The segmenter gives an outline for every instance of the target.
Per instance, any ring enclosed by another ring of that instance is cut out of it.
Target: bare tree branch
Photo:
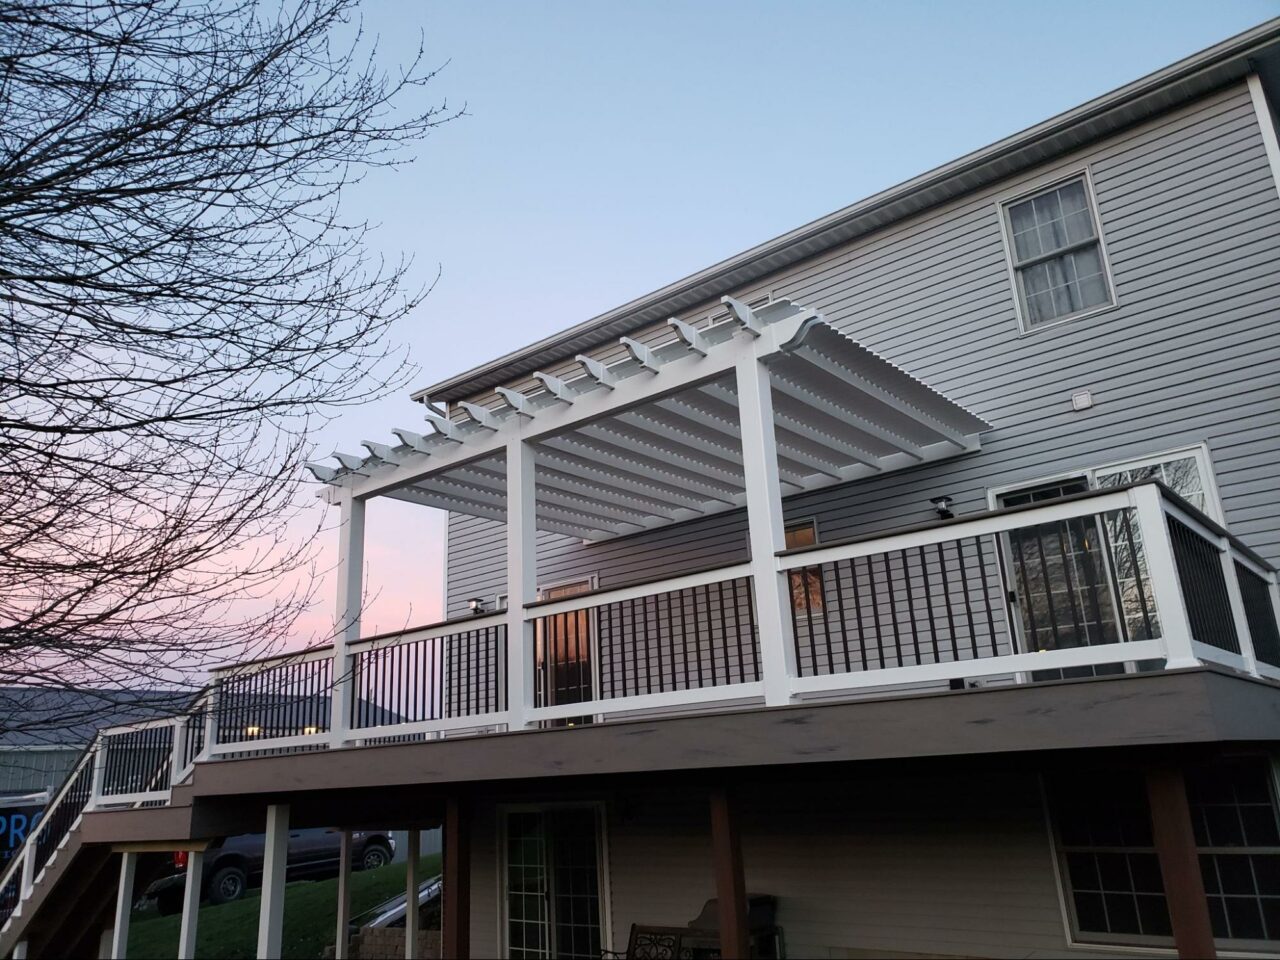
[[[406,148],[460,113],[444,104],[410,107],[436,73],[424,67],[421,54],[392,76],[380,68],[355,14],[354,0],[296,0],[270,12],[246,0],[0,0],[0,378],[0,681],[123,688],[196,681],[209,664],[259,654],[279,644],[309,600],[307,587],[277,595],[285,578],[306,585],[311,529],[298,538],[299,472],[315,430],[339,408],[400,387],[411,372],[388,332],[424,295],[405,260],[388,264],[365,253],[369,224],[341,216],[342,193],[372,169],[410,162]],[[20,721],[0,715],[0,731]]]

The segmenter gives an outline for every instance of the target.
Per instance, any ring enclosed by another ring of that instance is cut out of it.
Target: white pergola
[[[570,380],[535,372],[540,388],[528,393],[498,387],[499,406],[459,403],[466,417],[454,419],[427,412],[430,432],[395,429],[396,444],[365,441],[366,455],[334,454],[340,466],[307,465],[344,512],[339,599],[340,647],[359,638],[364,502],[376,496],[390,497],[503,522],[507,525],[511,700],[533,680],[522,656],[531,627],[523,607],[535,599],[535,531],[544,530],[593,542],[745,507],[760,625],[789,635],[785,578],[777,571],[775,554],[783,548],[782,497],[974,451],[989,424],[830,325],[815,311],[782,299],[756,309],[726,296],[727,317],[701,329],[672,318],[668,337],[647,343],[622,337],[623,358],[609,362],[580,354],[581,375]],[[761,645],[767,701],[771,656],[787,657],[788,643]]]

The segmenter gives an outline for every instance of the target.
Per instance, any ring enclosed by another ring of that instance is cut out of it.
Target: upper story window
[[[1022,324],[1025,330],[1070,318],[1114,303],[1096,213],[1086,177],[1080,176],[1004,206],[1009,249]]]

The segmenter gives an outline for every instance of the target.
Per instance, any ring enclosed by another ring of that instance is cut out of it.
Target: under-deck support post
[[[130,921],[133,902],[133,891],[136,872],[137,853],[125,851],[121,855],[121,864],[111,944],[111,960],[122,960],[126,957]]]
[[[442,956],[448,960],[470,960],[470,866],[469,821],[462,801],[454,796],[446,801],[443,843],[443,885]]]
[[[340,834],[338,883],[335,938],[335,960],[348,960],[349,952],[349,931],[351,911],[351,895],[350,882],[351,878],[353,835],[351,830],[345,828]]]
[[[736,820],[727,791],[723,788],[714,788],[710,795],[711,830],[721,953],[723,957],[745,958],[749,956],[748,906],[740,841]]]
[[[791,701],[791,680],[796,674],[796,660],[788,574],[778,571],[776,554],[786,546],[775,433],[771,377],[767,366],[751,353],[738,361],[736,371],[751,565],[759,633],[760,659],[766,705],[782,705]]]
[[[29,946],[28,941],[24,939],[16,943],[11,953],[11,960],[27,960]]]
[[[510,728],[526,727],[526,712],[534,707],[533,624],[526,619],[525,604],[536,600],[536,503],[534,451],[530,444],[515,437],[506,444],[507,514],[506,524],[507,554],[507,639],[506,686],[507,704],[511,717]]]
[[[339,748],[345,745],[351,721],[354,682],[351,656],[348,651],[351,644],[359,640],[362,610],[365,525],[365,502],[344,489],[340,501],[341,523],[337,569],[337,597],[330,724],[331,747]]]
[[[257,946],[256,956],[262,960],[277,960],[282,957],[282,933],[290,812],[288,804],[272,804],[267,807],[266,831]]]
[[[409,830],[407,834],[406,897],[405,930],[405,960],[415,960],[418,956],[419,923],[418,890],[420,880],[418,868],[420,856],[420,845],[421,835],[420,830],[415,827]]]
[[[1179,768],[1162,766],[1147,770],[1146,787],[1151,816],[1153,836],[1163,881],[1177,955],[1181,958],[1201,958],[1212,960],[1216,955],[1207,901],[1202,878],[1183,773]]]
[[[198,917],[200,906],[204,851],[189,851],[187,862],[178,947],[178,960],[193,960],[196,955]]]

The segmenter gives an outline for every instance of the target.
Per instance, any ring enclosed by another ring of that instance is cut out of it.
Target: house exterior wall
[[[1200,443],[1207,444],[1228,525],[1272,563],[1280,560],[1280,519],[1275,508],[1280,443],[1280,200],[1247,84],[1241,83],[1018,177],[849,243],[734,295],[750,300],[767,293],[817,308],[836,326],[994,424],[979,453],[789,498],[784,505],[788,518],[817,517],[822,540],[867,533],[931,519],[930,497],[951,495],[957,514],[986,508],[989,489]],[[1118,306],[1021,336],[1001,233],[998,203],[1087,168],[1092,178]],[[603,588],[662,571],[669,573],[745,558],[745,515],[739,511],[593,545],[553,534],[539,534],[539,579],[543,586],[594,575]],[[449,525],[447,614],[465,614],[467,598],[504,594],[504,533],[498,522],[453,514]],[[1071,410],[1070,395],[1081,388],[1092,391],[1097,406],[1083,413]],[[696,322],[719,311],[709,305],[684,317]],[[668,336],[659,327],[636,338]]]
[[[845,782],[755,784],[732,795],[738,811],[748,892],[776,896],[788,957],[1059,957],[1069,948],[1038,777],[1033,773],[943,775],[851,778]],[[614,950],[625,950],[631,924],[685,926],[715,894],[707,796],[698,786],[683,791],[673,782],[665,788],[637,788],[605,798],[607,894]],[[498,797],[480,803],[475,823],[472,899],[473,956],[502,956]],[[1074,947],[1072,956],[1110,956],[1106,949]]]

